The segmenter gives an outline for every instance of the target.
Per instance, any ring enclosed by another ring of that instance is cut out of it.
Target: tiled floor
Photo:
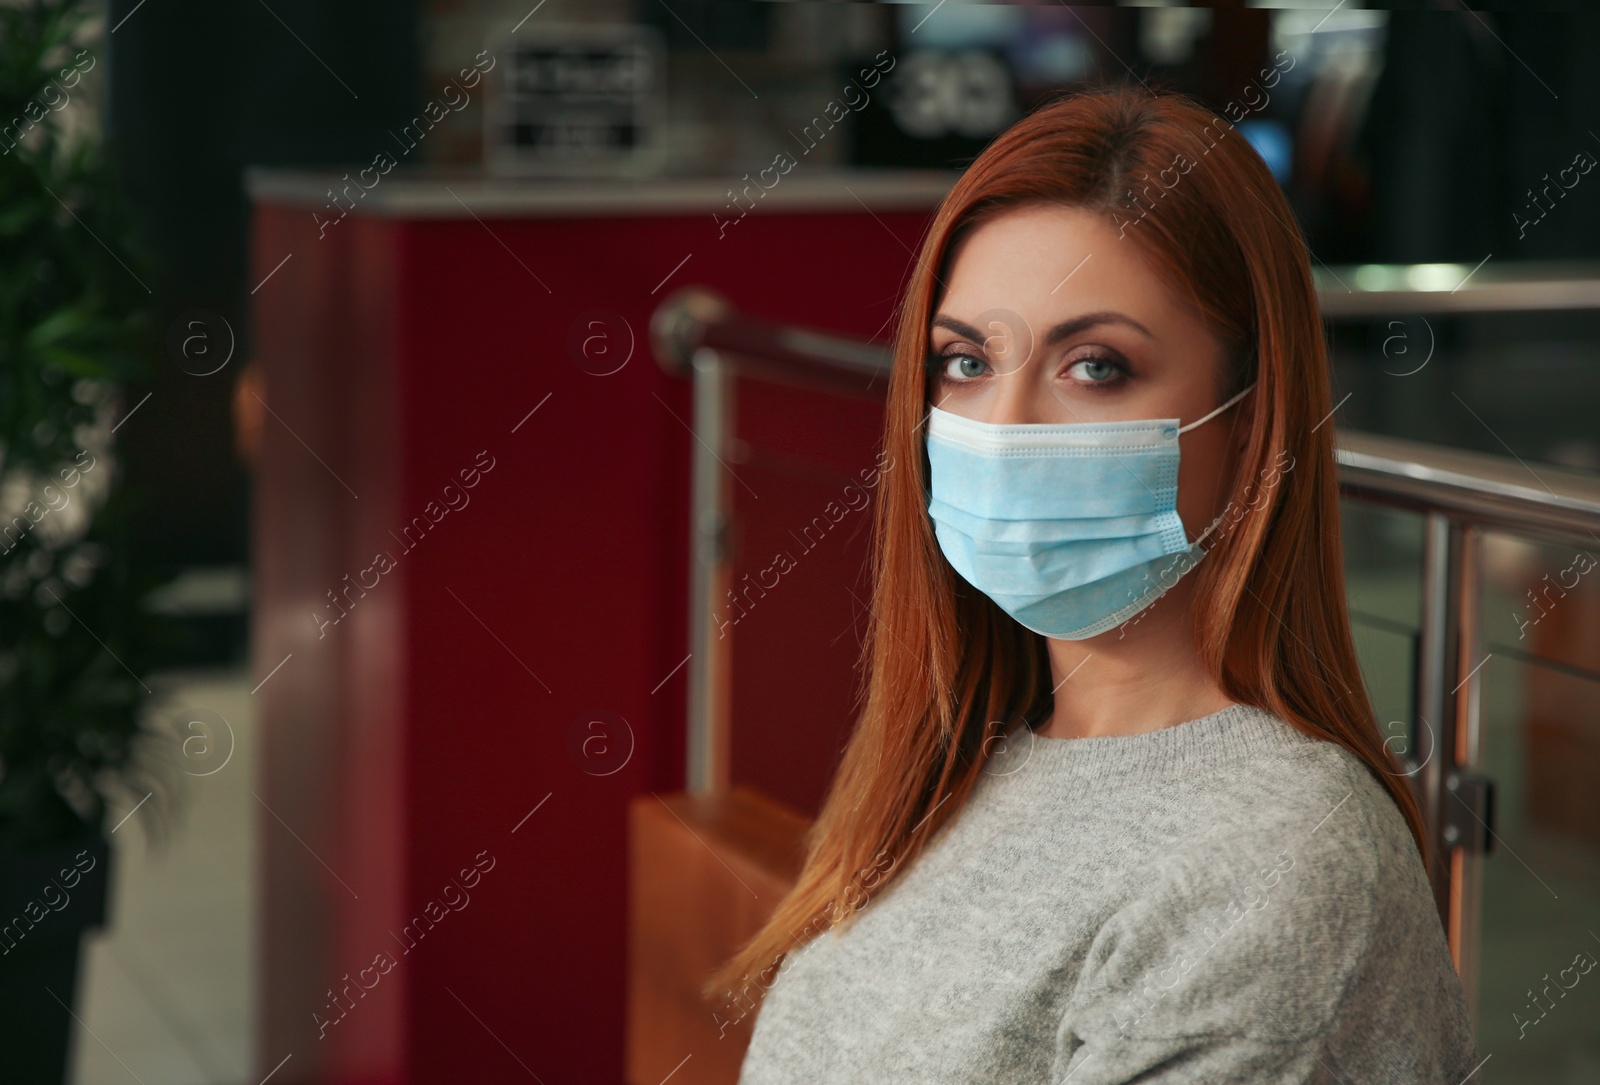
[[[113,832],[112,883],[108,925],[85,939],[70,1081],[83,1085],[235,1085],[253,1081],[253,1026],[255,1010],[255,819],[259,808],[251,796],[255,729],[247,671],[243,669],[174,675],[176,695],[156,717],[167,721],[174,760],[180,765],[179,816],[172,819],[161,843],[152,844],[149,826],[156,804],[147,802]],[[201,729],[186,726],[196,709],[217,714],[228,723],[207,750]],[[113,812],[111,824],[127,813]]]

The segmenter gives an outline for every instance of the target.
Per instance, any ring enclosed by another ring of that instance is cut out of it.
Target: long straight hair
[[[981,223],[1022,206],[1064,205],[1101,213],[1200,314],[1231,353],[1228,394],[1256,379],[1252,421],[1230,497],[1242,506],[1251,482],[1250,511],[1224,532],[1194,572],[1193,635],[1202,662],[1231,700],[1271,712],[1305,734],[1341,745],[1366,764],[1392,795],[1427,862],[1421,811],[1380,733],[1361,675],[1347,617],[1336,472],[1326,349],[1306,250],[1288,203],[1262,160],[1229,123],[1183,95],[1105,88],[1056,99],[1032,111],[991,143],[964,172],[939,205],[899,309],[885,420],[885,450],[902,469],[888,472],[874,518],[871,620],[863,648],[864,691],[861,712],[817,819],[806,836],[807,856],[796,884],[761,928],[704,984],[704,997],[744,1000],[752,984],[768,988],[787,952],[827,929],[839,930],[910,863],[969,797],[995,737],[1018,720],[1038,724],[1052,702],[1046,642],[961,580],[941,554],[926,509],[927,461],[922,427],[926,415],[928,326],[942,272],[959,241]]]

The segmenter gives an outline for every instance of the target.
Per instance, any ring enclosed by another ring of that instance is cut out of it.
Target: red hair
[[[784,954],[824,930],[846,924],[863,903],[901,872],[963,804],[976,782],[992,739],[1016,720],[1040,721],[1052,703],[1047,643],[964,583],[944,559],[925,508],[928,324],[941,271],[961,238],[993,216],[1031,204],[1067,205],[1105,214],[1231,350],[1226,394],[1256,380],[1252,420],[1230,497],[1243,505],[1246,486],[1287,452],[1293,473],[1254,496],[1254,510],[1229,528],[1194,571],[1193,632],[1200,659],[1229,698],[1271,712],[1306,734],[1341,745],[1368,766],[1393,797],[1427,861],[1420,807],[1385,745],[1359,669],[1346,609],[1333,429],[1326,350],[1307,252],[1286,199],[1260,157],[1228,123],[1185,96],[1110,87],[1056,99],[1031,112],[990,144],[963,173],[937,209],[900,308],[885,416],[885,450],[902,469],[886,473],[874,521],[872,618],[863,647],[864,705],[807,843],[807,857],[796,884],[759,931],[706,983],[707,998],[731,987],[768,986]]]

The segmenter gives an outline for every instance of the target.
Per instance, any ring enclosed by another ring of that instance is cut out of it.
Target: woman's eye
[[[1122,368],[1116,363],[1107,359],[1095,358],[1081,360],[1073,364],[1068,371],[1068,375],[1086,383],[1110,384],[1115,382],[1123,373]]]
[[[987,366],[986,362],[971,355],[963,354],[945,356],[942,375],[949,379],[958,381],[971,379],[982,375]]]

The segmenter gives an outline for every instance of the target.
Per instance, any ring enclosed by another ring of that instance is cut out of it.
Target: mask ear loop
[[[1179,434],[1200,425],[1226,410],[1237,402],[1254,389],[1256,382],[1252,383],[1208,414],[1197,420],[1179,428]],[[1198,547],[1222,521],[1227,514],[1226,508],[1218,515],[1192,543],[1191,547]]]
[[[1194,541],[1191,545],[1197,547],[1211,534],[1227,515],[1228,510],[1226,507]],[[1202,554],[1207,551],[1202,547]]]
[[[1226,410],[1237,402],[1254,389],[1256,381],[1252,383],[1209,413],[1201,418],[1186,425],[1180,426],[1177,432],[1181,434],[1200,425]]]

